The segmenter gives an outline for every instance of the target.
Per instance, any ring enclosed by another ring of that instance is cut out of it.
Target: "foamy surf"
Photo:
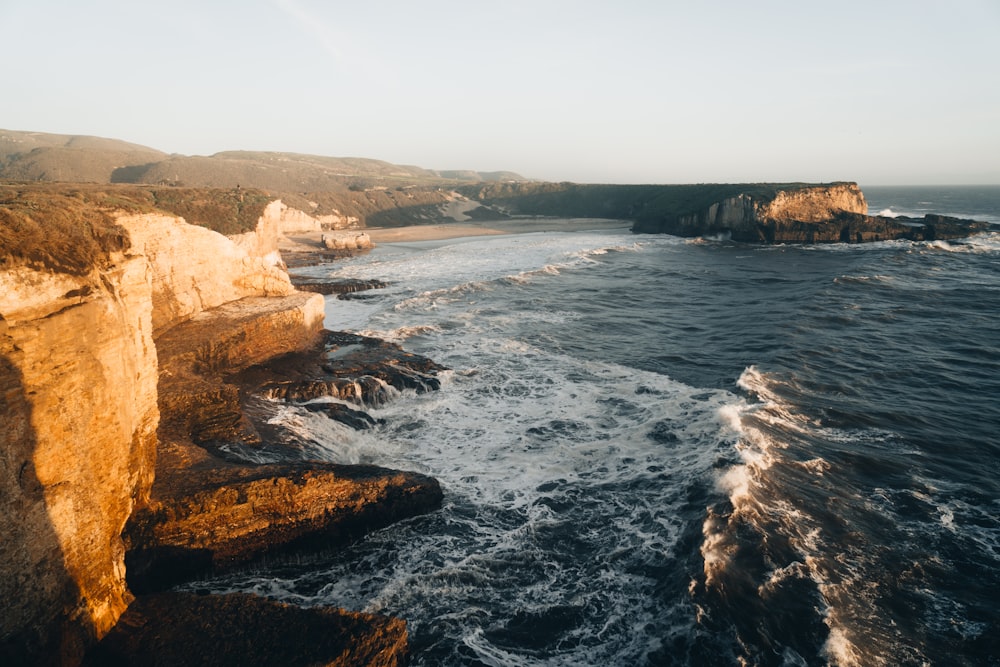
[[[759,248],[671,238],[590,234],[492,238],[466,258],[455,248],[384,248],[339,267],[392,282],[361,300],[357,329],[404,341],[407,348],[454,369],[439,392],[409,396],[371,409],[384,422],[367,432],[324,433],[319,413],[289,414],[328,460],[363,461],[431,473],[444,483],[443,510],[382,531],[334,557],[218,582],[209,587],[252,588],[298,604],[333,604],[406,617],[415,664],[755,664],[948,664],[982,664],[982,656],[995,655],[995,603],[981,590],[997,577],[1000,525],[996,518],[993,433],[982,425],[995,422],[999,350],[991,315],[997,292],[993,256],[968,245],[989,243],[989,234],[949,243],[951,250],[912,242]]]

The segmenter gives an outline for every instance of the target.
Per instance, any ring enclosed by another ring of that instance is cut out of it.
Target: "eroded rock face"
[[[735,241],[750,243],[857,243],[904,239],[917,241],[962,238],[986,229],[987,223],[930,215],[922,219],[891,218],[868,216],[866,202],[859,187],[851,182],[830,185],[802,187],[778,191],[772,196],[742,194],[724,199],[696,212],[637,223],[632,230],[638,232],[667,233],[687,237],[725,235]]]
[[[301,210],[289,207],[280,201],[273,202],[266,215],[276,215],[280,232],[284,234],[319,232],[324,230],[341,229],[358,225],[361,221],[357,217],[343,215],[336,213],[321,215],[315,217]]]
[[[322,242],[327,249],[336,250],[359,250],[370,249],[373,245],[370,237],[367,233],[361,232],[331,232],[322,235]]]
[[[213,231],[185,223],[182,219],[161,215],[148,214],[118,217],[118,221],[130,234],[133,252],[146,257],[152,274],[153,328],[157,334],[208,309],[249,296],[284,296],[294,291],[287,274],[268,257],[248,253],[246,248]]]
[[[0,477],[0,575],[0,664],[75,664],[88,644],[108,632],[132,598],[125,583],[124,546],[120,535],[134,507],[148,502],[153,481],[157,448],[159,366],[154,330],[165,330],[212,307],[251,296],[286,295],[297,303],[268,318],[254,319],[260,326],[231,332],[222,358],[207,350],[198,361],[209,366],[241,359],[247,364],[311,343],[323,320],[322,297],[294,292],[286,273],[219,234],[164,215],[122,216],[119,220],[132,238],[129,252],[114,251],[88,272],[62,273],[27,263],[0,270]],[[235,310],[255,307],[239,300]]]
[[[216,567],[294,545],[340,543],[373,528],[439,506],[442,492],[436,481],[420,475],[382,469],[297,461],[258,465],[219,458],[218,442],[259,440],[252,421],[243,414],[243,388],[223,378],[272,357],[311,348],[322,328],[323,296],[294,291],[287,275],[271,256],[272,230],[263,222],[239,243],[166,215],[131,215],[118,218],[131,243],[108,246],[93,268],[62,274],[27,261],[0,269],[0,532],[0,664],[78,664],[86,648],[110,631],[133,597],[126,587],[126,545],[130,580],[140,587],[181,578],[203,566]],[[357,638],[338,638],[354,647],[328,664],[352,664]],[[394,631],[392,641],[378,649],[394,656],[406,637]]]
[[[637,231],[657,231],[686,236],[729,234],[734,240],[746,242],[796,242],[800,237],[804,242],[816,225],[799,229],[795,225],[827,222],[844,213],[866,214],[867,204],[859,187],[851,182],[826,186],[815,186],[777,192],[773,198],[760,199],[754,196],[743,194],[714,203],[706,209],[661,222],[658,229],[637,229]],[[840,229],[835,231],[839,238]]]
[[[345,466],[304,460],[301,450],[282,446],[280,437],[265,418],[256,423],[245,414],[244,403],[257,396],[273,394],[276,386],[286,387],[304,381],[314,392],[321,383],[328,397],[332,386],[359,388],[368,380],[373,393],[356,396],[357,402],[372,401],[392,383],[408,387],[437,388],[434,363],[381,341],[326,332],[319,344],[309,347],[302,341],[284,346],[285,355],[275,356],[283,337],[280,333],[245,336],[243,331],[302,330],[302,323],[296,324],[296,302],[323,301],[319,294],[298,294],[287,297],[264,299],[275,310],[269,313],[245,300],[207,312],[172,329],[157,341],[161,352],[160,410],[162,415],[155,483],[148,503],[133,514],[126,532],[129,585],[138,592],[157,590],[209,570],[222,568],[267,554],[305,546],[337,547],[371,530],[438,507],[443,497],[438,482],[425,476],[368,466]],[[252,455],[256,446],[276,444],[283,454],[278,462],[262,465],[247,462],[256,457],[225,456],[227,446]],[[261,358],[258,350],[243,343],[273,337],[270,358]],[[325,354],[342,343],[352,347],[343,364]],[[377,381],[372,375],[386,376],[387,381]]]
[[[796,220],[802,222],[821,222],[831,219],[841,212],[861,214],[867,214],[867,203],[861,190],[856,183],[845,183],[836,185],[810,187],[788,191],[779,191],[772,201],[756,203],[756,220],[772,219],[779,220]]]
[[[253,231],[226,237],[250,257],[261,258],[263,266],[275,266],[280,268],[284,266],[279,250],[278,243],[282,233],[282,211],[286,208],[279,199],[268,204]]]
[[[158,416],[156,394],[157,358],[152,336],[151,283],[145,258],[118,256],[106,269],[75,277],[22,268],[3,277],[15,284],[43,286],[32,298],[23,298],[18,290],[0,291],[0,423],[0,566],[0,594],[4,608],[0,616],[0,662],[12,665],[53,660],[73,664],[87,643],[109,631],[131,599],[124,580],[124,546],[119,536],[135,503],[148,496],[152,478]]]
[[[318,548],[342,546],[365,534],[399,520],[439,508],[442,497],[438,482],[423,475],[368,466],[345,466],[314,462],[244,465],[204,458],[178,475],[171,475],[158,480],[151,503],[136,512],[130,521],[126,537],[129,548],[127,559],[129,586],[137,593],[162,589],[208,571],[223,568],[292,548]]]

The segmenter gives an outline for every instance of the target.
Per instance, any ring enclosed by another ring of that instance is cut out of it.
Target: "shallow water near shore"
[[[304,271],[312,276],[387,280],[390,286],[347,301],[328,299],[328,326],[391,339],[448,367],[440,392],[403,396],[370,412],[386,423],[358,433],[302,408],[284,409],[277,418],[317,444],[331,461],[371,463],[429,473],[440,480],[447,496],[442,510],[378,532],[337,555],[199,582],[195,587],[251,591],[300,605],[325,604],[400,616],[408,620],[414,664],[420,665],[989,664],[1000,652],[1000,611],[992,593],[1000,588],[1000,439],[1000,332],[1000,233],[986,233],[964,242],[772,247],[635,235],[619,230],[533,233],[383,245],[368,255]],[[918,205],[876,189],[872,208],[907,212]],[[941,214],[961,213],[967,199],[933,209]],[[985,214],[1000,217],[1000,196],[993,203]]]

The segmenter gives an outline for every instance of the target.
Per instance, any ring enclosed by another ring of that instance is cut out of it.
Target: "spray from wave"
[[[774,380],[754,367],[748,367],[736,383],[753,401],[726,407],[724,415],[739,435],[735,449],[739,459],[719,474],[718,483],[728,502],[709,508],[703,527],[704,581],[692,584],[692,591],[703,612],[702,622],[717,633],[732,627],[736,656],[750,664],[809,664],[821,656],[833,664],[844,666],[857,665],[860,654],[849,626],[835,604],[840,594],[836,577],[826,565],[827,542],[826,525],[796,498],[796,491],[814,484],[830,472],[831,464],[819,456],[805,457],[796,445],[810,438],[817,426],[796,411],[778,395]]]

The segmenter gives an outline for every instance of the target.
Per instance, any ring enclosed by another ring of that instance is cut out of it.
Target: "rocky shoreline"
[[[299,610],[251,596],[184,595],[160,592],[192,577],[304,550],[335,550],[372,530],[440,507],[443,492],[436,480],[416,473],[327,462],[318,444],[300,442],[267,420],[275,405],[330,398],[308,407],[358,429],[375,422],[366,411],[406,391],[431,391],[440,386],[438,364],[381,341],[323,330],[324,294],[343,288],[314,282],[315,293],[294,289],[278,251],[282,214],[280,202],[267,206],[253,230],[229,237],[158,211],[138,212],[142,207],[99,191],[9,186],[0,213],[0,406],[0,507],[0,593],[7,602],[0,616],[0,665],[140,664],[404,664],[407,650],[406,624],[401,620],[333,610]]]
[[[308,659],[309,664],[401,664],[405,661],[406,623],[333,610],[313,610],[304,616],[258,598],[178,595],[161,592],[182,581],[295,551],[336,549],[374,529],[439,508],[443,494],[438,481],[417,473],[325,462],[322,447],[284,430],[270,419],[279,405],[293,403],[359,430],[378,423],[369,411],[403,392],[434,391],[440,386],[441,366],[384,341],[323,330],[325,294],[354,299],[386,285],[380,281],[332,281],[289,277],[285,266],[361,252],[368,248],[324,248],[320,230],[284,254],[289,211],[279,200],[265,205],[255,228],[228,237],[127,198],[128,192],[4,185],[0,214],[0,416],[0,551],[0,595],[8,602],[0,617],[0,664],[77,665],[89,654],[91,663],[147,664],[148,646],[162,646],[163,655],[198,655],[205,662],[227,664],[226,646],[270,656],[264,627],[294,635],[293,622],[321,634],[350,632],[339,640]],[[745,231],[750,242],[811,242],[884,240],[889,232],[859,212],[865,200],[853,183],[726,197],[686,221],[692,233]],[[590,218],[565,222],[526,220],[370,231],[373,242],[410,242],[495,233],[621,227],[622,221]],[[890,221],[922,241],[969,234],[980,224],[931,217],[920,221]]]
[[[374,420],[361,408],[382,405],[400,391],[430,392],[441,386],[436,374],[444,369],[428,359],[381,340],[338,332],[320,331],[316,343],[253,363],[240,348],[243,336],[220,337],[220,332],[246,331],[246,322],[224,309],[210,323],[194,321],[177,326],[157,342],[161,353],[159,457],[150,501],[131,515],[124,533],[127,586],[139,596],[113,630],[87,657],[93,665],[110,657],[122,664],[143,664],[150,655],[169,660],[209,655],[220,664],[300,664],[308,664],[381,665],[406,664],[406,621],[333,609],[303,610],[249,596],[191,595],[159,592],[201,576],[284,554],[336,550],[377,528],[439,508],[443,494],[437,481],[424,475],[364,465],[340,465],[314,460],[315,449],[267,421],[279,403],[300,403],[326,397],[349,403],[318,403],[308,406],[354,428],[365,428]],[[195,391],[186,379],[194,376],[201,388]],[[289,633],[300,635],[301,642],[288,642]],[[246,340],[262,341],[259,330]],[[232,649],[219,651],[219,640]],[[251,654],[258,662],[242,661]]]

